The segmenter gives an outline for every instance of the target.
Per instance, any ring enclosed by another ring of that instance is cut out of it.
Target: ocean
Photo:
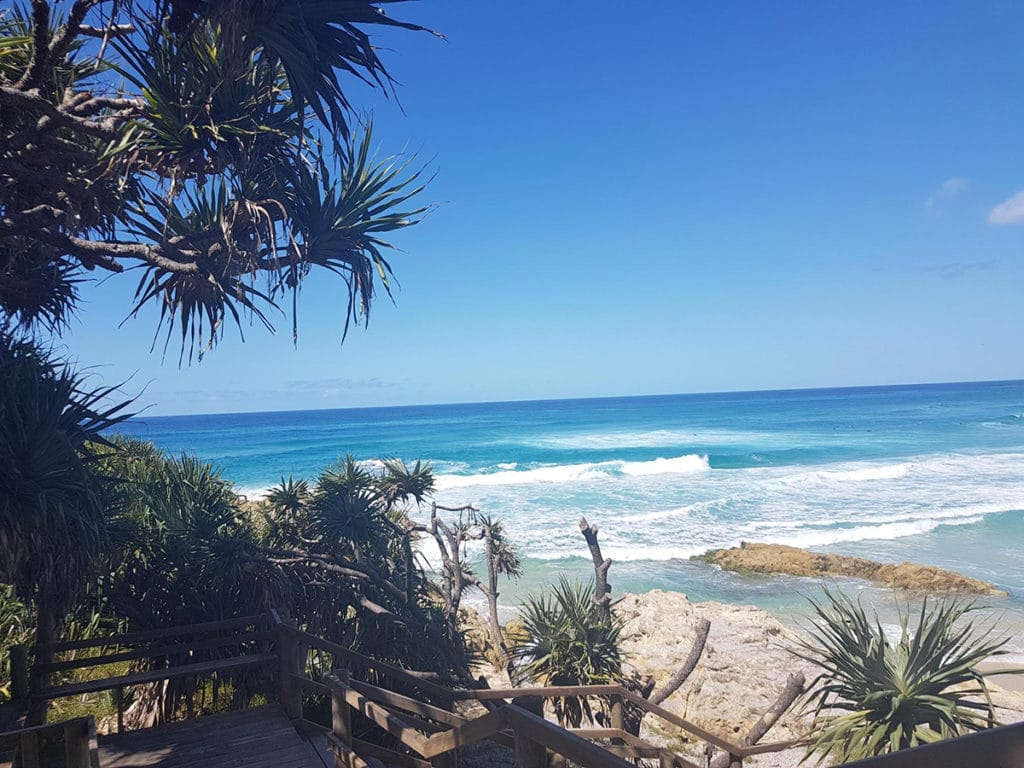
[[[684,592],[693,599],[757,604],[798,622],[821,587],[809,578],[740,576],[689,559],[692,555],[746,541],[773,542],[891,562],[909,560],[949,568],[991,582],[1011,597],[983,599],[1008,633],[1015,656],[1024,648],[1024,381],[851,388],[161,417],[140,415],[118,428],[175,454],[189,452],[213,463],[246,495],[255,496],[288,475],[312,479],[331,462],[348,454],[367,462],[391,457],[429,460],[437,479],[436,501],[451,506],[469,503],[502,520],[524,558],[525,576],[501,595],[508,606],[563,574],[588,578],[591,573],[587,549],[577,526],[581,515],[599,526],[603,552],[614,560],[610,577],[616,594],[659,588]],[[834,583],[876,605],[887,623],[895,622],[894,595],[851,580]]]

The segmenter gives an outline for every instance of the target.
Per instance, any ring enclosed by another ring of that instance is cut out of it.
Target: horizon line
[[[289,408],[274,410],[236,411],[154,414],[148,418],[181,418],[186,417],[260,415],[280,413],[313,413],[320,412],[381,410],[403,408],[427,408],[461,406],[505,405],[527,403],[580,402],[619,399],[636,399],[670,397],[702,397],[726,395],[776,394],[881,389],[901,389],[917,387],[933,387],[975,385],[1015,384],[1024,383],[1024,379],[986,379],[972,380],[921,382],[907,382],[891,384],[870,384],[827,386],[783,387],[763,389],[738,389],[734,390],[674,392],[538,398],[518,398],[499,400],[454,401],[425,403],[408,403],[384,405],[350,406],[323,408]],[[132,416],[129,421],[143,418],[144,409]]]

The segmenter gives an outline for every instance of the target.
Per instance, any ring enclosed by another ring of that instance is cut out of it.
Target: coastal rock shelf
[[[745,573],[782,574],[806,577],[850,577],[864,579],[879,585],[915,593],[932,594],[969,594],[1006,597],[1007,593],[988,583],[945,569],[908,562],[898,564],[884,564],[861,558],[841,555],[816,553],[785,545],[742,542],[740,547],[713,550],[692,559],[715,564],[726,570]]]
[[[808,682],[816,677],[817,669],[789,652],[797,647],[799,637],[769,613],[753,606],[710,602],[692,603],[684,593],[654,590],[640,595],[628,594],[616,603],[615,611],[625,622],[623,649],[627,657],[640,674],[653,676],[659,688],[680,667],[690,651],[700,619],[710,620],[711,627],[704,653],[694,671],[680,690],[661,705],[715,733],[733,738],[746,732],[773,702],[784,687],[789,673],[803,671]],[[799,715],[794,707],[772,729],[764,741],[776,741],[799,737],[809,729],[809,721]],[[653,741],[671,741],[679,735],[667,731],[643,734]],[[645,729],[653,722],[645,720]]]

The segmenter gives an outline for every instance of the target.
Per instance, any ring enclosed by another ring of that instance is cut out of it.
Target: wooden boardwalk
[[[99,737],[99,760],[101,768],[326,768],[322,752],[297,732],[291,723],[276,705],[205,717],[143,730]]]

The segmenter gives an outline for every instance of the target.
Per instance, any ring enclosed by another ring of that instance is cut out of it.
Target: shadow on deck
[[[99,764],[103,768],[233,768],[334,768],[325,764],[318,749],[305,737],[299,734],[278,706],[271,705],[170,724],[150,729],[98,737]]]

